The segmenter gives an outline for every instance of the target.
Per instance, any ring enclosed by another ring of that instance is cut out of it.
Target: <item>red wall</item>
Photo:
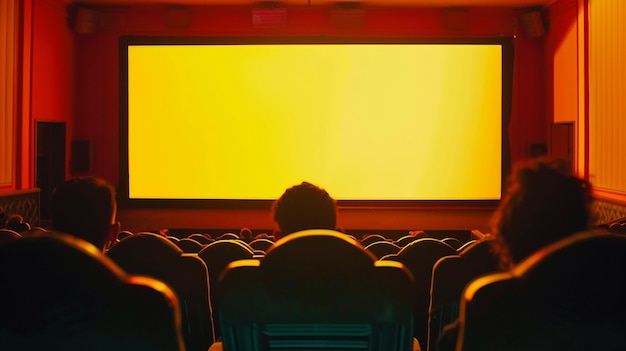
[[[66,138],[66,160],[69,160],[69,144],[72,137],[75,102],[74,95],[75,74],[74,35],[67,25],[66,6],[62,0],[35,0],[33,4],[33,11],[31,85],[31,107],[30,111],[31,127],[31,150],[35,150],[34,146],[35,130],[34,132],[35,121],[46,121],[63,122],[67,123]],[[70,174],[66,166],[66,176]]]
[[[452,37],[486,37],[515,36],[514,94],[509,133],[511,145],[511,156],[513,161],[528,157],[530,143],[546,143],[547,122],[545,113],[544,50],[544,38],[526,38],[518,27],[518,12],[507,9],[473,9],[448,16],[443,8],[366,8],[364,20],[353,27],[345,23],[338,25],[332,20],[330,7],[288,7],[288,24],[280,28],[252,28],[251,7],[189,7],[189,24],[180,28],[168,23],[168,15],[173,14],[164,6],[99,8],[99,26],[93,34],[75,34],[75,85],[73,138],[93,141],[93,172],[113,182],[118,183],[118,36],[123,35],[239,36],[269,35],[274,36],[311,36],[326,35],[349,36]],[[384,228],[419,228],[418,223],[430,222],[438,216],[431,212],[424,217],[424,210],[406,210],[390,212],[385,210],[345,209],[343,218],[350,218],[341,225],[347,228],[367,228],[373,225]],[[270,220],[266,210],[261,213],[206,211],[204,223],[217,223],[214,227],[265,226]],[[428,227],[469,228],[487,229],[490,209],[478,214],[474,213],[467,217],[468,212],[457,212],[454,218],[467,218],[463,221],[437,220]],[[365,216],[370,224],[362,224]],[[246,222],[247,217],[254,223]]]

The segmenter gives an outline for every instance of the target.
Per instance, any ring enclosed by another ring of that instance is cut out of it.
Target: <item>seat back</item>
[[[494,240],[486,239],[476,242],[465,250],[461,255],[443,257],[434,265],[432,276],[428,331],[429,329],[428,349],[433,351],[439,335],[445,326],[457,320],[459,313],[460,300],[465,286],[473,280],[483,275],[499,271],[499,263],[497,255],[492,250]]]
[[[356,241],[338,232],[327,230],[308,230],[288,235],[275,243],[262,261],[248,260],[232,262],[220,280],[220,312],[224,350],[388,350],[410,350],[412,346],[411,290],[413,282],[409,271],[399,263],[378,261]]]
[[[624,318],[626,309],[626,237],[618,235],[600,235],[593,233],[582,233],[562,240],[538,251],[519,264],[509,276],[487,276],[474,281],[466,288],[461,306],[462,327],[458,346],[465,350],[482,349],[496,350],[511,349],[528,349],[539,350],[572,349],[613,350],[626,349],[626,322]]]
[[[10,241],[21,238],[23,236],[22,235],[12,230],[4,228],[0,229],[0,243]]]
[[[358,241],[365,247],[366,247],[375,242],[384,241],[388,240],[383,236],[383,235],[375,233],[365,235]]]
[[[204,247],[197,255],[206,263],[208,271],[209,283],[211,287],[210,296],[212,310],[215,311],[212,316],[215,335],[216,340],[221,337],[221,329],[219,320],[219,316],[216,311],[219,303],[219,287],[218,283],[220,275],[229,263],[237,260],[246,259],[252,259],[255,253],[247,244],[240,240],[220,239]]]
[[[185,350],[180,327],[180,309],[175,295],[167,286],[153,279],[126,275],[121,269],[89,243],[73,237],[56,233],[44,233],[40,235],[33,235],[0,245],[0,286],[0,350],[157,350],[170,351]]]
[[[394,259],[404,264],[410,270],[416,281],[414,295],[414,335],[422,346],[427,345],[430,296],[430,290],[433,267],[438,260],[445,256],[453,256],[457,254],[455,249],[437,239],[429,238],[422,238],[412,242],[400,250]]]
[[[391,242],[385,241],[377,241],[367,246],[366,249],[373,254],[378,260],[385,256],[392,254],[396,254],[400,251],[401,247]]]
[[[183,238],[176,242],[174,242],[176,246],[178,246],[185,253],[195,253],[197,254],[203,247],[203,245],[193,239],[185,238]]]
[[[453,248],[458,251],[458,249],[462,247],[464,244],[464,242],[463,242],[457,238],[452,237],[448,237],[448,238],[441,239],[441,241],[449,245]]]
[[[193,233],[195,234],[191,234],[188,238],[196,241],[203,245],[206,245],[211,243],[215,240],[211,238],[210,238],[203,234],[199,233]]]
[[[211,314],[208,273],[207,267],[197,255],[191,254],[186,254],[167,238],[154,234],[145,233],[133,235],[121,241],[107,252],[108,256],[127,272],[132,274],[149,276],[160,280],[172,287],[178,297],[181,306],[183,326],[183,334],[188,351],[195,350],[201,350],[206,351],[215,340]]]
[[[274,244],[274,242],[268,239],[259,238],[259,239],[252,240],[249,244],[250,247],[255,250],[259,250],[265,252]]]

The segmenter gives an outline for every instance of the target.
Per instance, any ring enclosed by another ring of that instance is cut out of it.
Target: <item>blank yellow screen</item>
[[[337,199],[364,200],[491,200],[500,198],[502,155],[502,49],[500,45],[385,44],[305,45],[164,45],[128,46],[128,161],[130,198],[199,199],[276,199],[288,187],[306,180],[319,185]]]

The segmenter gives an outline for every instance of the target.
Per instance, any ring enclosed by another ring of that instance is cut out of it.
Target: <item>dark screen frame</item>
[[[129,194],[128,134],[128,47],[132,45],[233,45],[294,44],[461,44],[477,44],[500,45],[502,49],[502,106],[501,185],[500,199],[504,193],[506,181],[511,168],[510,147],[508,132],[512,108],[514,47],[513,38],[508,37],[486,38],[381,38],[325,37],[190,37],[168,36],[120,36],[119,41],[119,183],[118,189],[119,203],[121,208],[199,208],[222,209],[270,209],[274,199],[261,200],[221,199],[130,199]],[[500,200],[337,200],[339,207],[414,209],[421,208],[470,209],[495,208]]]

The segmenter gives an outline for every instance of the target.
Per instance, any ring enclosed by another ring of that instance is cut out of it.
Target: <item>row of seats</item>
[[[360,240],[360,246],[370,243],[365,249],[377,260],[400,262],[408,268],[418,283],[413,288],[411,292],[414,301],[412,311],[414,318],[413,334],[421,344],[426,345],[428,338],[428,326],[431,289],[431,275],[434,264],[442,257],[457,255],[458,251],[448,244],[449,240],[439,240],[425,237],[422,231],[421,235],[411,235],[403,237],[395,241],[376,234],[368,235]],[[263,258],[266,252],[274,243],[267,239],[256,239],[249,243],[234,239],[236,234],[225,234],[205,245],[197,243],[194,251],[207,264],[209,276],[211,303],[214,312],[218,310],[221,299],[216,287],[220,274],[228,263],[236,260],[258,258]],[[159,249],[151,249],[147,242],[150,236],[138,235],[144,239],[142,244],[130,236],[126,236],[116,245],[109,250],[109,255],[119,256],[120,247],[134,247],[126,250],[126,256],[131,258],[141,252],[159,252]],[[142,270],[134,266],[130,266],[125,262],[119,262],[123,268],[133,273],[154,274],[148,270]],[[215,312],[213,317],[216,339],[222,336],[219,319]],[[178,245],[182,242],[192,241],[191,237],[181,239],[168,237],[170,246]],[[461,250],[465,249],[460,241],[453,239],[452,243]],[[167,242],[153,236],[150,241],[155,241]],[[150,262],[151,266],[156,266],[157,262]],[[490,255],[487,260],[494,261]],[[131,241],[138,244],[131,245]],[[459,292],[457,300],[461,297]],[[163,256],[155,254],[151,256]],[[489,251],[484,254],[489,255]]]
[[[1,293],[7,313],[1,314],[0,349],[16,349],[16,345],[27,340],[23,349],[55,348],[50,335],[77,333],[72,342],[80,346],[104,330],[112,335],[112,344],[126,337],[141,346],[141,338],[158,331],[151,342],[160,342],[162,350],[206,350],[220,337],[226,350],[273,349],[321,349],[410,350],[415,336],[423,350],[434,350],[443,327],[461,316],[458,343],[463,350],[484,349],[515,349],[520,335],[528,330],[530,337],[519,349],[540,348],[540,337],[558,326],[557,333],[576,331],[589,348],[626,344],[616,330],[625,324],[617,318],[624,315],[626,237],[616,235],[582,234],[541,251],[522,263],[511,273],[478,277],[498,269],[489,238],[476,241],[456,250],[441,240],[426,238],[414,240],[396,253],[379,258],[353,238],[335,231],[313,230],[290,235],[276,242],[261,255],[239,240],[225,239],[206,244],[198,254],[187,254],[165,237],[153,234],[131,235],[110,248],[104,258],[93,247],[61,235],[29,235],[0,245],[1,280],[11,287]],[[141,323],[135,339],[118,330],[111,320],[126,313],[135,316],[120,324]],[[139,290],[149,293],[130,293],[122,311],[108,306],[119,301],[118,291]],[[52,287],[66,281],[74,283],[68,287]],[[603,334],[591,326],[596,322],[602,327]],[[42,291],[51,291],[43,299],[37,297]],[[561,314],[561,319],[550,318],[551,313]],[[594,340],[597,335],[606,335],[606,340]],[[172,325],[180,334],[167,332]],[[493,331],[501,332],[502,337],[493,336]],[[139,278],[141,274],[159,279]],[[144,302],[133,302],[137,295]],[[153,308],[155,312],[136,312]],[[165,317],[166,322],[152,320]],[[509,321],[511,315],[519,321]],[[540,324],[538,318],[549,322]]]

